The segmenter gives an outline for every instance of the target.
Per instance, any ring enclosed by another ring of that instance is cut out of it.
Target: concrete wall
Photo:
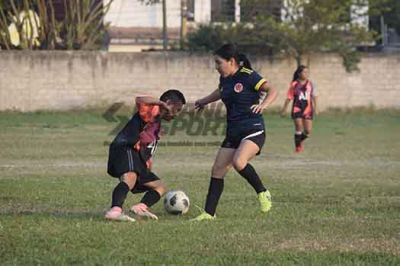
[[[218,84],[218,74],[214,69],[213,57],[209,54],[197,55],[175,52],[164,53],[160,52],[136,53],[80,52],[55,51],[51,52],[24,52],[20,51],[8,52],[2,51],[0,55],[0,110],[9,110],[32,111],[44,109],[67,109],[76,108],[107,107],[112,103],[121,101],[129,103],[133,103],[135,97],[140,94],[149,94],[158,96],[168,88],[176,88],[182,90],[190,102],[215,90]],[[372,105],[378,108],[400,108],[400,55],[370,55],[363,58],[359,66],[361,70],[359,73],[346,73],[340,58],[330,55],[319,55],[311,58],[311,78],[317,86],[320,110],[332,107],[355,107]],[[296,63],[292,60],[271,60],[262,57],[254,58],[250,57],[254,69],[267,78],[281,92],[274,106],[282,106]]]

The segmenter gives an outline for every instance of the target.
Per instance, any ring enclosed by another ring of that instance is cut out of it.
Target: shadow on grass
[[[96,211],[42,211],[34,210],[30,211],[26,210],[20,211],[1,211],[0,216],[13,217],[18,217],[20,218],[25,216],[26,217],[43,218],[66,219],[93,220],[104,221],[104,212]]]
[[[19,218],[27,218],[42,219],[73,220],[92,221],[111,222],[104,218],[105,210],[97,211],[96,210],[90,211],[56,211],[34,210],[26,210],[14,211],[16,210],[2,211],[0,209],[0,217]],[[193,217],[189,215],[170,215],[164,212],[156,213],[159,219],[158,222],[186,222]],[[145,217],[138,216],[131,212],[127,212],[126,214],[138,221],[149,221],[149,219]]]

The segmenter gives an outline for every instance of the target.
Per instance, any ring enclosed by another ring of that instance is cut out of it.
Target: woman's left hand
[[[257,104],[259,105],[252,105],[251,108],[254,114],[255,113],[260,114],[267,108],[261,104]]]

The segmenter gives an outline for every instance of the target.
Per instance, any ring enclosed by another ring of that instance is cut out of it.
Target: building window
[[[283,0],[271,0],[269,1],[254,1],[254,3],[251,3],[251,1],[247,1],[248,4],[241,4],[241,21],[244,22],[254,22],[257,16],[261,14],[266,15],[264,16],[272,17],[279,21],[281,20],[281,13],[283,2]]]
[[[214,22],[234,22],[235,20],[235,0],[212,0],[211,3],[211,21]]]
[[[187,12],[186,17],[188,21],[194,21],[195,15],[195,0],[187,0]]]

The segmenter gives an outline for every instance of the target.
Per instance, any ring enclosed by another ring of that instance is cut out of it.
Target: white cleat
[[[105,219],[110,220],[120,221],[124,221],[135,222],[135,219],[123,213],[121,208],[117,207],[112,207],[105,215]]]
[[[138,216],[145,217],[149,218],[150,219],[158,220],[158,217],[154,214],[149,211],[147,206],[143,203],[139,203],[131,207],[130,211],[131,211],[138,215]]]

